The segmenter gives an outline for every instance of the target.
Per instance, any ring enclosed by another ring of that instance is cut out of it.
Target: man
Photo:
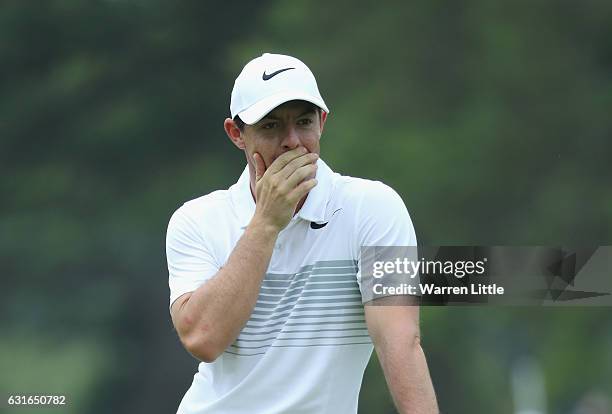
[[[248,63],[235,81],[230,104],[231,117],[223,123],[229,139],[246,154],[247,166],[236,184],[223,191],[217,191],[184,204],[173,214],[168,227],[166,252],[168,260],[171,312],[174,325],[184,347],[202,363],[180,405],[178,413],[355,413],[363,374],[374,344],[396,405],[401,413],[437,413],[436,399],[419,339],[418,306],[363,306],[360,288],[360,246],[399,246],[416,245],[414,229],[401,198],[383,183],[336,175],[319,157],[319,142],[329,111],[319,92],[315,78],[306,65],[296,58],[266,53]]]

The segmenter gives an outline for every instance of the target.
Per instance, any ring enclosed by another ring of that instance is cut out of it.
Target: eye
[[[302,125],[303,126],[312,124],[313,120],[310,118],[304,118],[297,121],[298,125]]]
[[[262,130],[263,129],[272,129],[277,127],[278,123],[276,122],[266,122],[261,125]]]

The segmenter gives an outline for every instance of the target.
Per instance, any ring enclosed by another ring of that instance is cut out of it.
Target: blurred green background
[[[400,193],[409,209],[421,244],[492,245],[612,245],[612,1],[447,1],[433,0],[385,2],[311,1],[58,1],[0,1],[0,256],[3,284],[0,348],[0,388],[4,405],[9,394],[55,393],[69,396],[65,413],[174,413],[196,370],[196,362],[180,347],[169,318],[164,239],[168,218],[182,202],[235,182],[246,161],[222,132],[233,81],[246,61],[266,51],[292,54],[304,60],[314,72],[331,112],[321,144],[323,158],[340,173],[385,181]],[[452,307],[422,309],[423,340],[442,413],[517,413],[523,408],[538,408],[542,413],[595,414],[612,412],[612,315],[609,308],[513,308]],[[365,376],[360,399],[360,413],[394,413],[377,360],[373,359]]]

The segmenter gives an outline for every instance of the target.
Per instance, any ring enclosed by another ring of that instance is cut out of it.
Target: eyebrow
[[[315,108],[311,108],[304,111],[304,112],[297,116],[297,118],[299,118],[312,113],[316,113],[316,109]],[[276,121],[281,119],[272,115],[266,115],[263,119],[262,117],[262,121],[267,119],[270,120],[274,120]]]

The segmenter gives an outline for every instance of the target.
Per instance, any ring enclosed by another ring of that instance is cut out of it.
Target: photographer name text
[[[487,284],[477,283],[466,286],[437,286],[433,284],[425,284],[419,283],[417,292],[417,285],[401,284],[397,286],[385,286],[382,284],[375,284],[373,287],[373,293],[377,295],[465,295],[504,295],[504,287],[493,284]]]

